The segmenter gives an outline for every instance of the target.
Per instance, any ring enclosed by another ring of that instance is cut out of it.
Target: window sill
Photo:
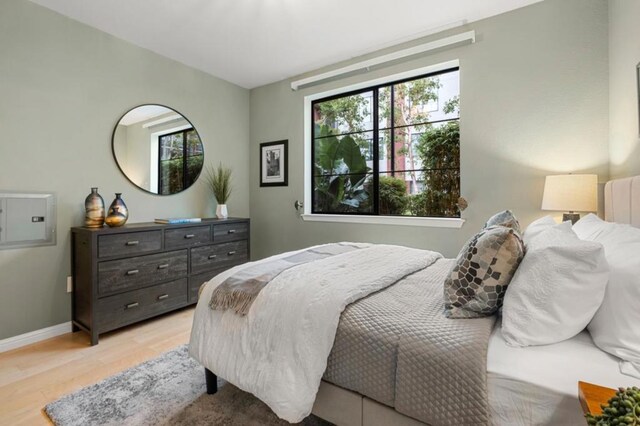
[[[460,229],[466,221],[460,218],[441,218],[419,217],[387,216],[355,215],[340,215],[318,214],[302,214],[303,220],[313,222],[353,223],[358,224],[372,224],[391,225],[410,226]]]

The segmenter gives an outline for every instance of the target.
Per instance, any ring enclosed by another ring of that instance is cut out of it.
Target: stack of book
[[[197,223],[201,222],[201,218],[161,218],[159,219],[155,219],[155,223],[164,224],[174,224],[193,223]]]

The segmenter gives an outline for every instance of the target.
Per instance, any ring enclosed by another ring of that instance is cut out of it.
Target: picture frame
[[[260,187],[288,186],[288,140],[279,140],[279,141],[260,143]]]

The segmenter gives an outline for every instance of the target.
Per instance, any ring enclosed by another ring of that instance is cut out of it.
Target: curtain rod
[[[313,84],[354,72],[362,70],[367,70],[371,67],[381,65],[397,60],[422,53],[463,44],[471,44],[476,42],[475,30],[466,32],[425,43],[356,63],[340,68],[291,82],[291,89],[295,91],[301,87]]]

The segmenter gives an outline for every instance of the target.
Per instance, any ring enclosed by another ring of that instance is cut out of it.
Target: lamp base
[[[575,224],[580,218],[580,214],[576,213],[564,213],[563,216],[562,220],[563,222],[567,221],[571,221],[572,224]]]

